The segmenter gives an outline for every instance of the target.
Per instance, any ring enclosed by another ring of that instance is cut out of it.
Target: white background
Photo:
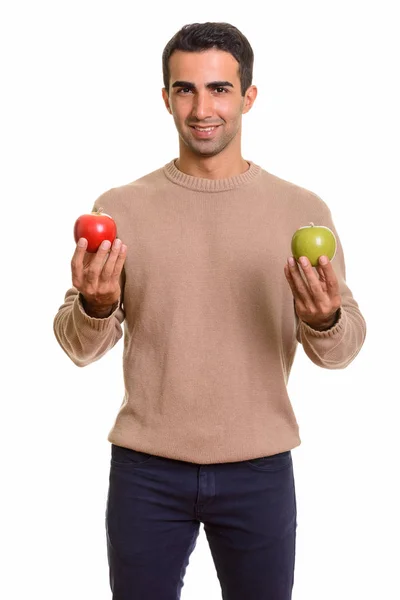
[[[228,21],[240,28],[250,41],[255,53],[254,81],[260,92],[251,113],[244,116],[243,155],[267,170],[317,193],[329,205],[345,251],[348,283],[366,319],[369,333],[361,353],[345,371],[327,371],[314,366],[299,347],[289,386],[303,444],[293,452],[298,504],[298,534],[294,600],[325,600],[392,599],[400,597],[397,572],[399,561],[398,341],[399,337],[398,283],[399,155],[399,40],[394,2],[321,1],[238,3],[229,0],[190,2],[19,1],[1,9],[1,168],[3,267],[2,298],[1,499],[2,574],[0,596],[9,600],[38,597],[42,600],[105,600],[110,598],[104,526],[110,447],[107,437],[122,399],[121,342],[102,360],[81,370],[73,365],[57,344],[52,329],[53,318],[70,284],[70,261],[74,247],[72,228],[77,215],[90,211],[94,200],[107,189],[130,182],[177,157],[178,143],[173,121],[162,103],[161,52],[177,29],[189,22]],[[203,530],[191,557],[182,594],[182,600],[220,599],[219,585]]]

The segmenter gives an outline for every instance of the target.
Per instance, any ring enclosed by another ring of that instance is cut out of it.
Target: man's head
[[[219,23],[208,22],[204,23],[197,23],[186,25],[177,32],[165,46],[162,57],[163,75],[164,88],[169,92],[170,74],[170,59],[173,53],[178,50],[186,52],[199,52],[211,49],[218,49],[229,53],[235,58],[238,63],[240,81],[241,85],[241,93],[243,97],[248,87],[252,84],[254,57],[252,48],[246,37],[235,27],[227,23]]]
[[[167,109],[173,117],[180,139],[180,158],[211,157],[222,153],[229,162],[240,159],[240,146],[242,115],[251,109],[257,94],[257,89],[252,84],[253,52],[246,38],[234,27],[225,23],[206,23],[202,24],[185,25],[170,41],[163,52],[164,86],[162,94]]]

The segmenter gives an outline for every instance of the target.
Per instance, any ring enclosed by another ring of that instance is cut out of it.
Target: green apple
[[[309,259],[312,266],[316,267],[320,256],[325,255],[332,261],[336,253],[336,249],[337,245],[335,235],[328,227],[315,225],[311,222],[308,226],[301,227],[293,235],[291,243],[291,248],[294,258],[298,261],[301,256],[305,256]]]

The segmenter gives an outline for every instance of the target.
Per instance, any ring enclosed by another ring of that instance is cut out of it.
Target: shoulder
[[[125,209],[136,201],[141,202],[152,197],[165,184],[164,166],[160,168],[142,176],[134,181],[108,189],[97,198],[94,204],[94,208],[103,208],[105,212],[113,210]]]
[[[262,185],[266,187],[270,192],[291,204],[297,208],[317,210],[319,212],[324,213],[331,212],[325,201],[317,194],[314,191],[271,173],[261,167],[261,179]]]

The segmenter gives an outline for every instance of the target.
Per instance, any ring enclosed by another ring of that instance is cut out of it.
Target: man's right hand
[[[110,315],[119,302],[121,291],[119,280],[126,257],[127,247],[118,238],[113,242],[112,247],[109,241],[103,241],[96,253],[86,253],[87,241],[84,237],[78,241],[71,263],[72,277],[72,284],[81,293],[85,312],[91,317],[104,318]]]

